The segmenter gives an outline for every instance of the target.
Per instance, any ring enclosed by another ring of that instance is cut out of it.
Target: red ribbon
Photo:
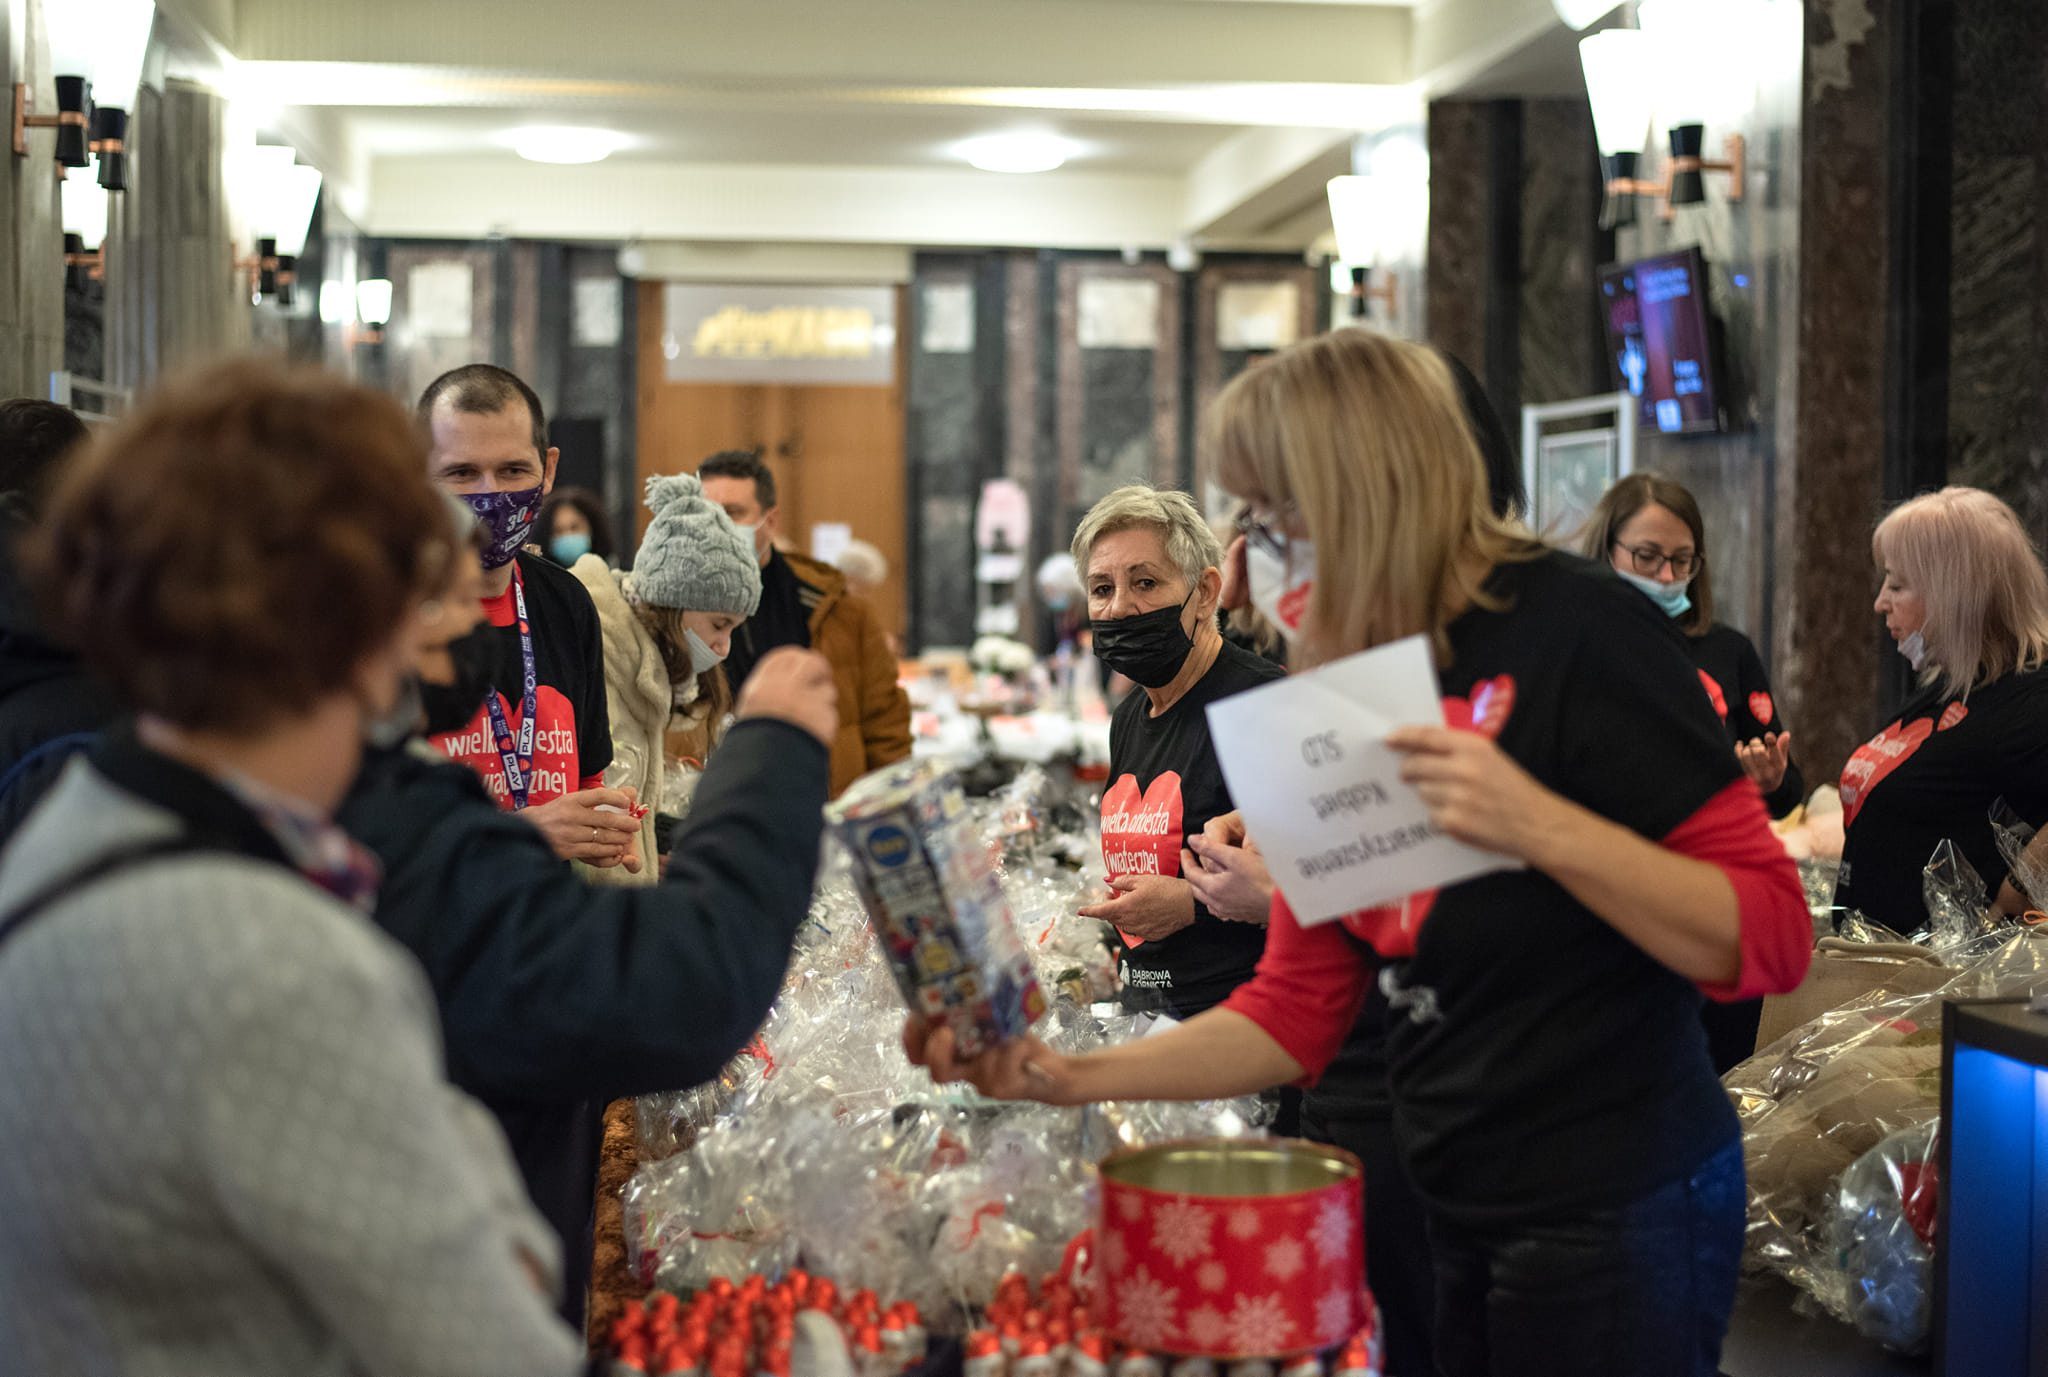
[[[1006,1212],[1006,1206],[1000,1202],[995,1202],[978,1207],[970,1217],[971,1226],[964,1241],[960,1246],[961,1252],[978,1238],[985,1218],[1002,1217]]]

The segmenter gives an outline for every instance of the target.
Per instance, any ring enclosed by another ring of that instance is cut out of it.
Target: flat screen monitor
[[[1714,329],[1708,301],[1705,262],[1696,247],[1601,269],[1599,286],[1610,359],[1617,386],[1640,400],[1642,425],[1667,434],[1714,432],[1725,428],[1715,357]]]

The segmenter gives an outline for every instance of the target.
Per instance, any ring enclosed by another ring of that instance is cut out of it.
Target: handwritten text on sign
[[[1232,796],[1299,923],[1312,925],[1512,865],[1505,858],[1464,845],[1435,830],[1421,797],[1400,779],[1401,757],[1383,743],[1398,726],[1441,724],[1444,719],[1427,641],[1417,636],[1225,699],[1208,709],[1213,743]]]

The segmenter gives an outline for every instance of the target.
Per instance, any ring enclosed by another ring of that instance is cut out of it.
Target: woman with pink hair
[[[1917,676],[1917,689],[1894,719],[1849,759],[1840,781],[1847,838],[1834,902],[1905,934],[1926,925],[1921,873],[1939,842],[1951,840],[2010,914],[2024,907],[1996,844],[1988,814],[2000,798],[2032,827],[2048,819],[2048,575],[2013,509],[1987,491],[1950,487],[1905,502],[1885,517],[1875,532],[1872,549],[1883,578],[1874,609]]]

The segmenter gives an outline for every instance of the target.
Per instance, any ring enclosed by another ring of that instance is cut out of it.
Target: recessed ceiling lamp
[[[511,147],[523,159],[536,162],[563,165],[595,163],[626,147],[630,141],[625,135],[609,129],[560,126],[530,126],[513,130],[508,137]]]
[[[1030,132],[986,136],[969,140],[960,146],[960,154],[975,168],[989,172],[1025,174],[1054,170],[1065,163],[1071,151],[1067,141],[1055,135]]]

